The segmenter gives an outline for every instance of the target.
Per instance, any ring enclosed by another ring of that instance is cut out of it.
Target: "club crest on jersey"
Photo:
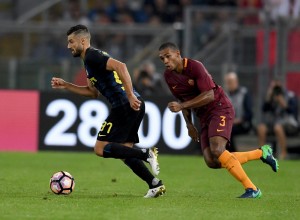
[[[189,79],[188,82],[188,83],[190,86],[194,86],[195,82],[193,79]]]

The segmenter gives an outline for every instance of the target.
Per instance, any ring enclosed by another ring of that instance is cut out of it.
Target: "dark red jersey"
[[[165,80],[169,87],[171,92],[176,98],[182,102],[190,100],[194,98],[204,92],[213,89],[214,93],[214,101],[206,105],[199,108],[193,109],[198,117],[200,118],[201,123],[205,123],[216,111],[226,111],[226,109],[232,109],[231,103],[225,94],[222,88],[214,82],[211,76],[201,62],[195,60],[184,58],[183,61],[183,69],[182,73],[178,73],[175,71],[166,70],[164,74]]]

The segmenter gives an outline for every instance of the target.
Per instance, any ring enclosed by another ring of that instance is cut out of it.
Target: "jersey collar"
[[[187,58],[183,58],[183,69],[185,70],[187,67],[188,59]]]

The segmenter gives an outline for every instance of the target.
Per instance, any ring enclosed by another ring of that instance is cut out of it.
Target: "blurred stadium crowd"
[[[153,24],[166,23],[170,23],[178,21],[182,21],[182,16],[184,7],[190,5],[210,5],[242,7],[251,3],[247,3],[252,1],[255,7],[261,7],[261,0],[253,1],[241,0],[243,1],[225,0],[226,1],[218,0],[172,0],[145,0],[141,1],[133,0],[115,0],[111,1],[105,0],[90,0],[86,1],[74,0],[68,0],[64,7],[53,7],[51,10],[51,21],[75,21],[86,24],[93,22],[94,23],[106,24],[113,23],[122,23],[129,24],[134,22],[139,23],[149,23]],[[14,1],[2,1],[2,10],[6,9],[10,11],[10,13],[6,13],[9,17],[14,19],[19,15],[15,7],[18,1]],[[84,3],[85,7],[82,7]]]
[[[283,17],[290,16],[297,19],[299,17],[300,5],[299,0],[110,0],[68,0],[66,1],[62,1],[62,4],[58,4],[50,9],[49,18],[49,22],[76,22],[84,24],[102,24],[104,25],[114,23],[132,24],[133,23],[147,23],[153,25],[158,25],[162,23],[167,23],[182,22],[183,20],[184,8],[188,6],[198,6],[227,7],[231,7],[239,9],[261,9],[270,10],[272,20],[274,21],[279,17]],[[0,3],[1,20],[12,19],[17,19],[22,11],[19,7],[21,1],[15,0],[2,0]],[[259,22],[258,18],[253,17],[250,19],[248,18],[246,22],[253,23]],[[25,1],[30,4],[31,1]],[[242,13],[240,16],[243,17]]]
[[[63,20],[71,20],[86,24],[93,23],[100,24],[121,23],[125,24],[140,23],[147,23],[153,25],[158,25],[162,23],[166,23],[183,22],[183,12],[185,7],[193,5],[208,6],[216,6],[220,7],[225,6],[246,8],[244,7],[255,8],[263,8],[262,0],[236,0],[238,1],[230,0],[188,0],[146,0],[142,1],[128,0],[102,1],[94,1],[90,3],[87,12],[81,11],[80,2],[75,0],[76,1],[69,1],[69,10],[63,13],[57,13],[54,19]]]
[[[76,0],[58,1],[39,13],[33,14],[29,19],[21,20],[25,13],[36,10],[43,2],[52,2],[31,0],[30,1],[6,0],[0,1],[0,14],[1,22],[10,21],[23,24],[34,23],[61,26],[70,24],[79,23],[89,26],[104,26],[120,25],[128,27],[135,26],[160,27],[164,25],[172,25],[177,29],[182,29],[185,21],[184,9],[190,6],[200,7],[201,9],[210,8],[229,8],[237,12],[231,14],[225,11],[219,11],[217,14],[200,11],[191,16],[193,24],[193,35],[194,46],[190,49],[195,53],[203,48],[205,44],[216,37],[221,32],[229,28],[230,24],[253,26],[257,26],[265,23],[268,18],[270,25],[275,24],[278,18],[289,18],[299,22],[300,0],[187,0]],[[0,57],[19,56],[18,53],[24,58],[24,54],[33,58],[60,59],[70,56],[62,43],[61,37],[53,34],[54,26],[49,32],[52,37],[36,37],[28,36],[33,40],[29,40],[32,45],[28,46],[20,45],[15,42],[10,45],[19,45],[19,48],[28,48],[29,52],[19,52],[22,50],[13,50],[6,48],[7,42],[3,43],[4,52],[0,53]],[[132,55],[125,50],[123,46],[126,40],[124,34],[119,34],[109,35],[108,33],[98,32],[93,39],[94,46],[99,47],[110,52],[111,55],[125,61]],[[150,39],[132,38],[135,42],[134,50],[139,50],[145,46],[140,46],[148,43]],[[9,36],[9,41],[13,41],[13,37]],[[266,18],[266,12],[270,15]],[[34,51],[29,48],[35,47]],[[244,13],[245,9],[249,12]]]

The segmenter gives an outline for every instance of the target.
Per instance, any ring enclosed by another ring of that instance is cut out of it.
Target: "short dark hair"
[[[159,51],[164,50],[164,49],[169,48],[175,50],[179,50],[178,46],[174,43],[170,42],[166,42],[164,43],[159,47]]]
[[[67,36],[71,35],[73,33],[76,35],[80,33],[90,34],[89,33],[89,32],[88,28],[84,25],[78,24],[80,25],[76,25],[70,28],[67,32]]]

